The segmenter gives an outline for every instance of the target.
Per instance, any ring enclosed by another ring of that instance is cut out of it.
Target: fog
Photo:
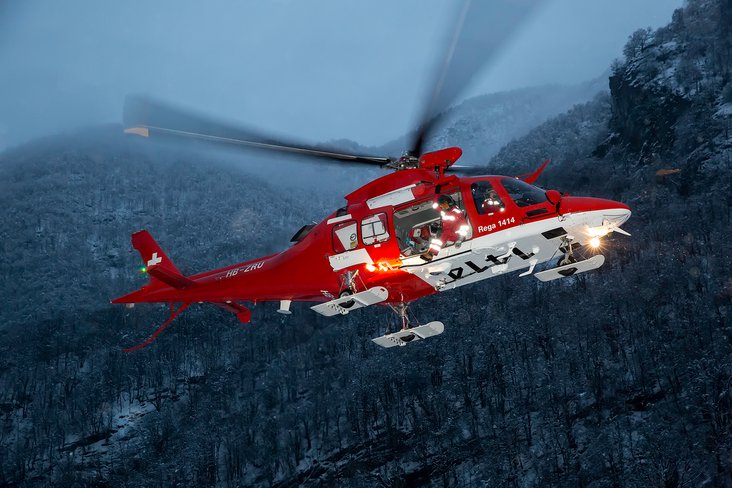
[[[0,149],[43,135],[74,129],[79,126],[120,121],[123,100],[127,93],[144,93],[278,133],[294,135],[307,142],[347,138],[366,145],[378,145],[412,130],[427,95],[459,2],[440,0],[373,0],[369,2],[330,0],[214,1],[208,2],[155,1],[100,2],[91,0],[67,0],[63,2],[26,1],[0,4]],[[682,0],[613,1],[548,0],[509,42],[463,97],[545,83],[573,83],[599,76],[620,53],[627,38],[636,28],[666,24]]]

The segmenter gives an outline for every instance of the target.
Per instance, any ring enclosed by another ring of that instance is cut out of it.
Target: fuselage
[[[184,302],[207,301],[219,302],[288,300],[321,302],[336,298],[350,284],[363,289],[382,285],[390,291],[387,303],[401,303],[498,275],[524,269],[531,269],[558,256],[565,245],[585,245],[593,238],[614,231],[630,217],[630,209],[622,203],[598,198],[563,196],[559,202],[550,202],[544,191],[515,178],[500,176],[486,176],[466,178],[442,177],[429,170],[414,169],[395,172],[373,181],[347,196],[347,205],[310,229],[304,229],[292,246],[280,253],[189,277],[197,286],[184,289],[149,285],[140,301],[159,302],[173,301]],[[451,195],[463,211],[469,226],[468,238],[458,245],[448,243],[428,262],[409,238],[409,233],[439,219],[439,214],[432,207],[432,203],[439,194]]]

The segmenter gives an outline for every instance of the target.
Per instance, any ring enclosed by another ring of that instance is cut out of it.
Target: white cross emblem
[[[162,257],[158,257],[158,256],[157,252],[154,252],[150,260],[148,261],[147,262],[147,267],[151,267],[158,264],[162,262]]]

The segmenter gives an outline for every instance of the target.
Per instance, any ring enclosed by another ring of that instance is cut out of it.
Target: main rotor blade
[[[349,154],[296,143],[285,142],[259,134],[254,131],[216,121],[189,111],[141,96],[128,96],[125,101],[124,114],[125,132],[147,137],[164,136],[200,140],[218,144],[239,146],[282,153],[289,153],[311,158],[384,166],[392,161],[388,158]]]
[[[410,151],[415,156],[421,156],[426,141],[442,113],[453,103],[482,67],[490,65],[498,56],[502,47],[516,33],[529,17],[544,0],[465,0],[457,18],[455,30],[447,45],[442,64],[437,68],[432,94],[421,116],[415,138]]]

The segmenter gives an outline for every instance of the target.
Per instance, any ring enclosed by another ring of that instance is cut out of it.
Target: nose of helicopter
[[[609,225],[613,227],[618,227],[627,221],[630,217],[632,213],[628,206],[618,202],[611,202],[617,205],[615,207],[606,209],[603,213],[603,218],[607,223]]]
[[[566,197],[561,199],[561,212],[565,214],[587,212],[594,216],[590,225],[593,227],[602,227],[606,232],[617,229],[629,219],[632,213],[629,207],[625,204],[620,202],[604,199],[588,197]]]
[[[620,202],[609,200],[601,200],[602,203],[597,206],[601,207],[603,218],[603,226],[609,229],[616,229],[626,222],[631,217],[631,210],[627,205]]]
[[[618,216],[624,216],[623,223],[630,216],[631,210],[626,204],[616,201],[591,197],[584,197],[566,196],[561,199],[561,207],[562,213],[588,212],[593,211],[602,211],[612,217]]]

